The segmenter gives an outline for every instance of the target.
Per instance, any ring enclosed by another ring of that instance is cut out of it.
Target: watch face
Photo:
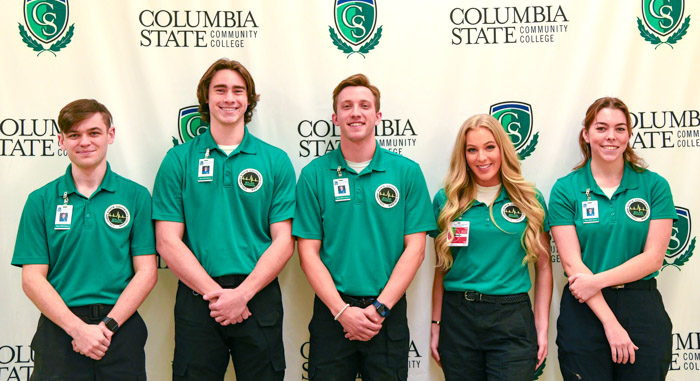
[[[390,310],[390,309],[380,302],[376,301],[373,304],[375,307],[377,311],[380,316],[385,317],[389,314]]]
[[[115,332],[118,328],[119,327],[117,322],[114,319],[110,318],[105,318],[103,321],[108,329],[113,332]]]

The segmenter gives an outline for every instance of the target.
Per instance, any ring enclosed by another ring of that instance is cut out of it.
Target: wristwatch
[[[115,332],[119,329],[119,324],[112,318],[108,316],[102,319],[102,320],[105,324],[108,329],[114,333]]]
[[[376,309],[379,315],[383,317],[387,317],[390,313],[390,309],[385,305],[377,300],[374,300],[372,304]]]

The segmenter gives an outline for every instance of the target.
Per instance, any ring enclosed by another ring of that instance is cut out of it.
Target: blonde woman
[[[672,347],[671,324],[656,286],[656,276],[662,264],[670,239],[673,220],[677,217],[669,185],[664,178],[646,169],[643,161],[630,147],[631,121],[627,106],[618,98],[604,97],[589,106],[578,138],[583,159],[571,173],[556,182],[551,193],[550,204],[552,232],[569,282],[562,294],[557,339],[560,367],[564,380],[664,380],[670,364]]]
[[[535,370],[545,359],[548,349],[547,339],[549,311],[552,291],[552,280],[546,207],[543,197],[533,186],[522,178],[519,161],[513,146],[503,128],[492,115],[474,115],[464,123],[458,133],[444,187],[436,195],[433,203],[439,231],[433,232],[437,262],[433,286],[431,337],[431,355],[442,367],[446,380],[532,380]],[[531,286],[528,263],[534,263],[536,274],[534,315],[528,293]]]

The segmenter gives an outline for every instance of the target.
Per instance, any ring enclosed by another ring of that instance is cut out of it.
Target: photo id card
[[[55,219],[55,230],[66,230],[70,229],[72,219],[72,215],[73,205],[58,205],[57,207]]]
[[[205,158],[199,160],[198,173],[198,182],[210,182],[213,180],[214,162],[214,158]]]
[[[450,225],[452,231],[453,237],[452,242],[448,245],[451,247],[464,247],[468,246],[469,238],[469,221],[453,221]]]
[[[598,201],[582,201],[582,221],[584,224],[593,223],[599,223],[599,218]]]
[[[336,179],[333,179],[333,187],[335,200],[336,202],[347,201],[351,199],[350,193],[349,180],[348,178],[340,178]]]

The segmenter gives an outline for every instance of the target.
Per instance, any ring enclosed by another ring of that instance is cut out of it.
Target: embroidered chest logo
[[[115,229],[121,229],[127,226],[130,220],[130,214],[128,210],[125,206],[118,204],[113,204],[106,209],[105,214],[105,220],[107,224],[111,227]]]
[[[510,202],[503,205],[501,209],[501,213],[504,219],[509,222],[513,223],[517,223],[522,222],[525,218],[524,214],[516,205]]]
[[[250,193],[255,192],[260,189],[263,183],[263,178],[260,172],[255,169],[250,168],[244,170],[239,174],[238,179],[238,184],[241,189],[246,192]]]
[[[377,202],[381,207],[386,208],[392,208],[398,203],[400,196],[398,189],[394,185],[390,184],[382,184],[376,189],[375,194],[375,198]]]
[[[633,198],[628,201],[625,206],[625,211],[628,217],[633,220],[638,222],[642,222],[648,219],[650,215],[650,211],[649,204],[644,200],[640,198]]]

